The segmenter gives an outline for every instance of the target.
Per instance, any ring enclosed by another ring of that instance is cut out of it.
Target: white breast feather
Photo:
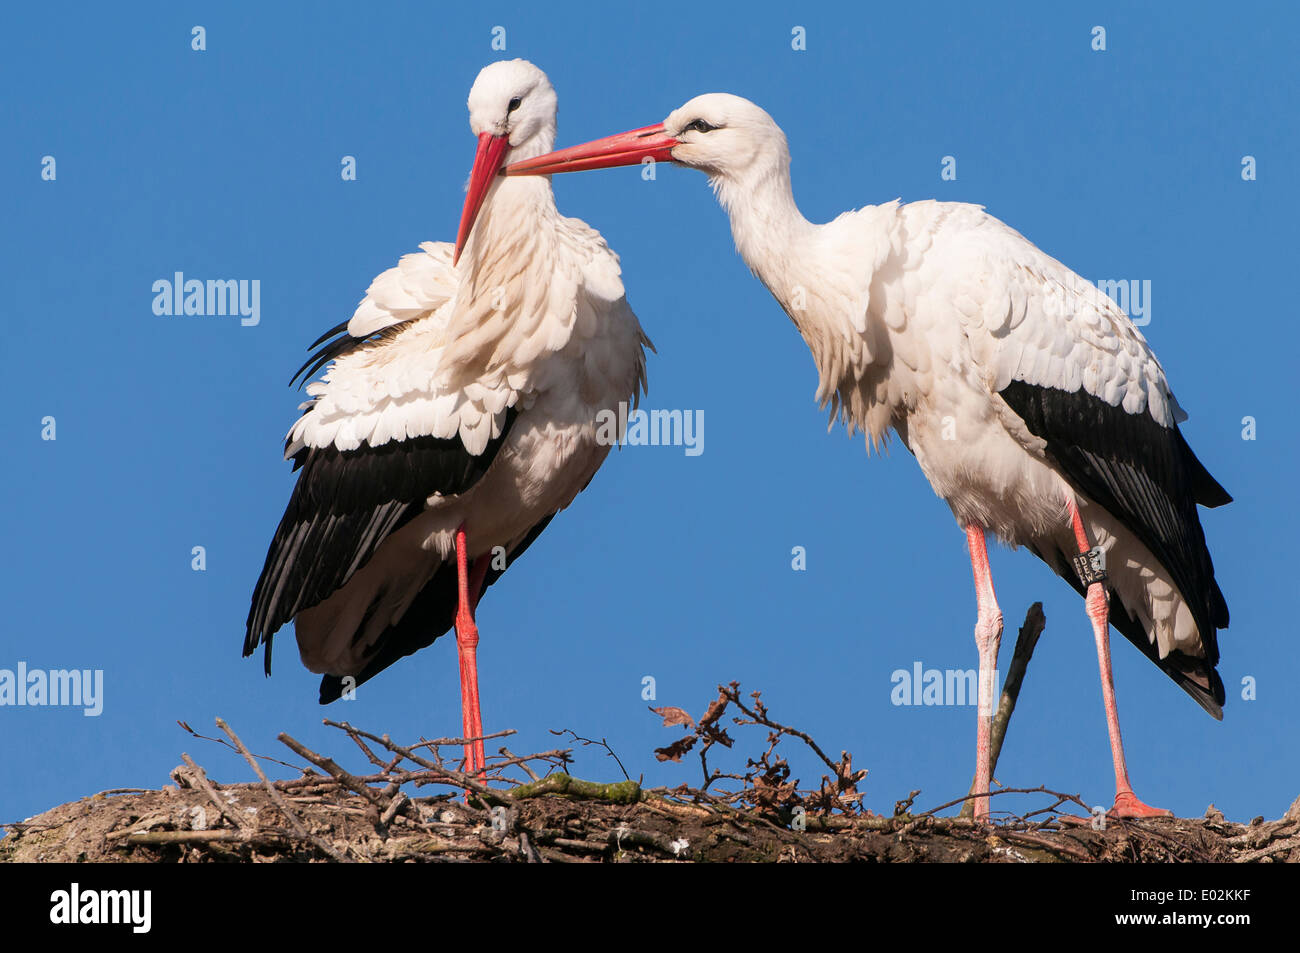
[[[477,455],[501,432],[508,407],[529,408],[539,392],[561,383],[573,386],[573,370],[563,365],[570,346],[603,334],[611,348],[596,348],[585,357],[604,357],[576,381],[581,395],[593,408],[633,396],[644,384],[643,333],[625,300],[616,258],[597,233],[575,219],[564,219],[559,254],[545,244],[530,245],[530,230],[517,230],[515,240],[529,246],[503,249],[473,275],[474,290],[459,287],[450,244],[429,242],[374,279],[347,328],[359,338],[393,327],[392,336],[337,358],[323,376],[305,389],[312,399],[289,433],[287,457],[305,446],[351,450],[419,436],[459,437],[469,452]]]

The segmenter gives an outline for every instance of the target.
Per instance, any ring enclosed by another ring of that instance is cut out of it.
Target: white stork
[[[979,604],[975,637],[980,660],[976,814],[988,817],[988,748],[996,661],[1003,625],[987,560],[986,533],[1034,552],[1084,596],[1094,631],[1116,780],[1115,813],[1123,817],[1168,814],[1144,805],[1133,793],[1125,764],[1110,661],[1109,621],[1217,719],[1224,701],[1215,631],[1228,625],[1228,610],[1215,576],[1196,507],[1225,505],[1231,498],[1194,456],[1176,425],[1187,418],[1175,401],[1158,360],[1125,313],[1097,289],[976,205],[931,201],[863,207],[819,226],[804,219],[792,197],[786,136],[765,111],[739,96],[712,93],[690,100],[659,124],[510,165],[506,175],[535,175],[639,163],[647,157],[703,170],[729,215],[737,250],[791,318],[811,350],[819,373],[818,400],[850,428],[864,430],[870,451],[896,432],[966,532]]]
[[[597,441],[597,415],[636,401],[645,386],[645,336],[624,295],[617,258],[592,228],[557,211],[548,179],[507,179],[496,175],[508,157],[531,158],[554,147],[557,97],[545,74],[526,60],[496,62],[481,70],[469,94],[470,127],[479,140],[456,245],[428,242],[373,281],[351,320],[324,334],[295,381],[331,363],[289,433],[285,452],[300,474],[252,597],[243,654],[264,643],[267,675],[274,632],[293,619],[302,662],[322,675],[320,700],[324,705],[456,626],[465,738],[481,739],[474,612],[479,597],[591,480],[611,448]],[[466,744],[467,771],[483,768],[483,744]]]

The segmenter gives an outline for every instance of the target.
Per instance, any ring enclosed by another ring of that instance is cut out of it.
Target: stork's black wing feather
[[[300,612],[324,601],[368,561],[384,540],[424,510],[426,498],[436,493],[448,496],[465,492],[487,472],[518,414],[510,408],[500,434],[479,455],[470,454],[459,438],[415,437],[342,452],[334,447],[301,449],[294,457],[295,469],[302,469],[274,538],[252,598],[244,646],[246,657],[263,641],[267,644],[266,668],[269,673],[271,636]]]
[[[453,626],[458,605],[457,569],[454,562],[448,561],[439,567],[396,624],[386,629],[379,638],[376,653],[364,670],[351,678],[349,688],[358,686],[401,659],[429,645]],[[527,550],[553,518],[554,513],[536,524],[507,557],[505,568],[489,568],[484,581],[484,593]],[[328,704],[340,698],[345,688],[343,677],[328,674],[322,677],[319,700],[321,704]],[[364,631],[367,622],[364,618],[357,630]]]
[[[1071,392],[1013,381],[999,395],[1025,423],[1030,432],[1047,442],[1046,453],[1072,485],[1111,513],[1144,544],[1167,571],[1193,615],[1207,654],[1204,661],[1182,656],[1160,662],[1141,627],[1131,623],[1126,610],[1111,618],[1117,628],[1154,660],[1205,707],[1207,691],[1218,706],[1224,701],[1223,686],[1214,670],[1219,658],[1216,629],[1228,627],[1229,611],[1217,582],[1196,506],[1216,507],[1232,500],[1198,460],[1175,425],[1162,426],[1145,411],[1133,415],[1081,389]],[[1069,580],[1074,571],[1063,572],[1056,554],[1038,554]],[[1205,683],[1199,693],[1188,687],[1188,677],[1202,675]]]
[[[350,321],[345,321],[321,335],[308,349],[312,352],[290,381],[290,387],[307,380],[328,363],[336,359],[382,338],[385,333],[391,333],[396,329],[403,327],[410,322],[400,322],[381,329],[369,335],[358,337],[352,336],[347,330]]]

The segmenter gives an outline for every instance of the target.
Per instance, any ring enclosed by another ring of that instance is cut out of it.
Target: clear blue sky
[[[964,5],[750,4],[740,17],[697,3],[606,6],[593,18],[547,4],[157,4],[120,8],[10,8],[0,33],[0,187],[4,236],[2,626],[0,667],[103,669],[103,715],[58,708],[0,708],[0,819],[13,820],[102,788],[159,785],[186,749],[223,779],[246,779],[246,767],[174,726],[225,717],[255,750],[274,752],[280,730],[349,758],[351,745],[319,725],[325,714],[406,740],[460,730],[455,642],[446,638],[364,686],[357,701],[322,710],[286,629],[271,680],[239,653],[250,592],[293,483],[280,444],[301,397],[285,385],[317,334],[350,316],[371,278],[423,241],[453,239],[474,148],[464,101],[478,69],[503,55],[528,57],[548,72],[559,93],[561,145],[653,122],[698,92],[733,91],[764,105],[789,134],[797,199],[811,220],[898,197],[978,202],[1086,277],[1152,281],[1150,339],[1190,417],[1185,436],[1237,502],[1203,517],[1233,623],[1220,637],[1229,703],[1219,725],[1116,634],[1115,675],[1133,782],[1147,802],[1197,816],[1213,801],[1231,817],[1278,816],[1300,791],[1297,746],[1295,419],[1296,14],[1236,5],[1023,4],[1001,11]],[[678,447],[624,448],[482,605],[480,665],[487,728],[518,727],[514,751],[551,747],[550,727],[605,738],[647,783],[697,782],[698,765],[656,765],[651,749],[677,737],[646,711],[641,678],[657,679],[657,703],[700,712],[720,681],[761,689],[773,712],[869,769],[867,805],[884,812],[915,787],[928,807],[964,792],[973,768],[974,708],[891,705],[894,670],[974,668],[975,603],[963,536],[904,448],[871,458],[815,407],[813,362],[788,320],[734,254],[727,223],[699,173],[662,167],[654,183],[630,169],[556,179],[559,207],[599,228],[622,257],[628,296],[654,341],[648,407],[703,410],[706,452],[691,458]],[[1030,554],[998,549],[991,558],[1008,625],[1003,666],[1028,603],[1043,599],[1048,619],[997,774],[1008,786],[1049,785],[1109,805],[1114,791],[1092,637],[1080,599]],[[154,315],[152,283],[174,274],[261,281],[261,321]],[[577,772],[610,777],[613,763],[583,754]],[[357,157],[357,181],[340,179],[342,156]],[[957,158],[957,181],[940,180],[943,156]],[[205,26],[207,51],[191,51],[192,26]],[[791,570],[792,547],[806,547],[807,571]],[[1257,181],[1242,181],[1244,155],[1257,157]],[[206,547],[206,572],[191,570],[192,547]],[[814,783],[816,765],[799,755],[795,772]],[[1106,52],[1091,50],[1093,26],[1106,27]],[[793,26],[806,27],[806,51],[791,50]],[[490,49],[496,25],[506,27],[506,53]],[[40,439],[44,417],[56,418],[57,441]],[[1257,418],[1257,440],[1242,440],[1244,416]],[[1240,699],[1245,677],[1257,679],[1257,700]],[[55,157],[56,179],[42,180],[42,156]]]

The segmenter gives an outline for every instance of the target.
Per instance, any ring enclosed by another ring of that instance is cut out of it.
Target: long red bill
[[[509,146],[508,137],[495,135],[485,132],[478,136],[478,146],[460,222],[453,262],[457,263],[463,248],[467,241],[488,191],[502,165]]]
[[[639,164],[648,158],[658,161],[672,162],[671,149],[680,144],[677,139],[665,133],[664,127],[661,123],[560,150],[511,164],[505,168],[505,175],[533,175],[580,171]]]

